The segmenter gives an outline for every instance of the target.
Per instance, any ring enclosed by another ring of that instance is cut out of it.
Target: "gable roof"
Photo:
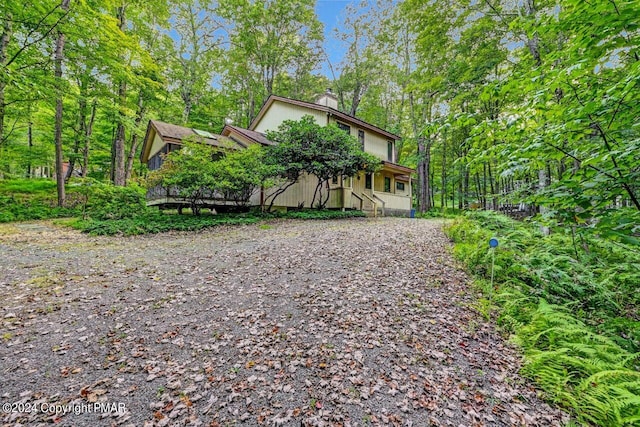
[[[390,139],[396,140],[400,140],[401,137],[355,117],[342,112],[336,109],[326,106],[304,101],[284,97],[275,95],[270,95],[261,108],[258,114],[250,124],[249,129],[253,130],[273,103],[277,101],[314,110],[326,112],[328,114],[348,123],[361,127],[382,135]]]
[[[144,163],[149,159],[154,138],[156,134],[166,143],[182,144],[184,139],[190,137],[194,137],[205,143],[205,144],[221,148],[236,148],[237,143],[224,136],[210,133],[211,132],[176,125],[155,120],[150,120],[147,129],[143,145],[140,156],[140,160]]]
[[[222,135],[230,138],[235,141],[235,139],[229,135],[233,132],[235,132],[248,139],[256,143],[258,143],[264,146],[275,145],[275,143],[267,139],[265,135],[259,132],[253,130],[241,128],[239,127],[227,124],[222,131]]]

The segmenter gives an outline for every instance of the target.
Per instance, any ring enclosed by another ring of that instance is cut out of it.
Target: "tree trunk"
[[[74,141],[73,156],[70,157],[69,163],[69,167],[65,177],[65,181],[68,181],[71,177],[75,168],[76,159],[78,158],[80,150],[80,141],[84,138],[86,123],[86,100],[84,96],[84,89],[80,88],[81,91],[79,103],[78,128]]]
[[[447,193],[446,183],[447,185],[446,178],[446,133],[443,138],[442,155],[441,181],[441,208],[446,210],[447,204],[446,191]]]
[[[464,166],[463,177],[463,185],[462,204],[463,208],[467,208],[468,204],[467,204],[469,197],[469,193],[470,173],[468,167]]]
[[[93,127],[95,120],[96,111],[97,107],[97,101],[94,99],[92,106],[91,114],[89,122],[85,130],[83,152],[83,156],[82,177],[86,178],[88,171],[88,167],[89,153],[90,143]]]
[[[486,162],[483,162],[483,170],[482,191],[482,204],[483,210],[487,210],[487,166]]]
[[[188,98],[184,100],[185,104],[183,111],[183,124],[185,124],[189,122],[189,120],[192,108],[192,101],[190,96],[190,94]]]
[[[540,190],[544,189],[547,185],[547,175],[546,168],[542,167],[538,172],[538,177],[539,183],[538,181],[539,188]],[[540,227],[542,233],[545,235],[549,235],[550,231],[549,227],[543,226]],[[544,214],[546,212],[546,208],[543,206],[539,206],[539,210],[540,214]]]
[[[137,131],[142,122],[144,118],[145,112],[144,99],[142,89],[138,95],[137,112],[135,122],[135,128],[132,133],[131,144],[127,159],[125,178],[125,180],[128,184],[132,174],[134,160],[140,143],[140,139],[138,136]]]
[[[542,65],[542,61],[540,52],[539,47],[539,36],[537,30],[530,39],[528,37],[527,44],[528,48],[535,62],[538,67]],[[526,15],[530,18],[535,18],[536,10],[535,4],[535,0],[527,0],[524,2]]]
[[[125,163],[125,137],[124,110],[126,102],[126,93],[127,89],[125,80],[124,79],[119,82],[118,95],[119,107],[117,128],[112,148],[113,168],[112,176],[114,185],[119,186],[126,186]],[[118,7],[117,17],[119,20],[119,29],[124,32],[126,25],[125,6]]]
[[[420,136],[418,139],[418,163],[417,167],[418,181],[420,185],[420,190],[418,204],[419,210],[422,214],[431,208],[430,199],[430,188],[431,186],[429,173],[430,161],[430,144],[426,142],[424,136]]]
[[[497,187],[498,183],[496,182],[494,183],[493,173],[492,172],[491,164],[489,161],[488,166],[488,176],[490,184],[490,188],[492,197],[491,196],[492,202],[492,210],[496,210],[498,209],[497,202]]]
[[[0,66],[4,67],[5,63],[7,60],[7,51],[12,32],[12,14],[7,14],[4,24],[2,36],[0,38]],[[6,79],[7,73],[4,71],[0,73],[0,147],[4,141],[4,130],[5,108],[6,108],[5,101],[5,97]]]
[[[64,57],[64,52],[65,36],[62,31],[58,31],[54,60],[55,62],[55,76],[57,87],[57,93],[55,115],[55,134],[54,138],[55,146],[55,153],[56,175],[58,202],[58,206],[63,206],[65,201],[65,186],[63,170],[62,133],[63,108],[62,91],[61,85],[62,83],[62,64]],[[67,11],[69,7],[70,0],[62,0],[61,9]]]
[[[417,139],[418,153],[418,163],[417,168],[418,182],[420,191],[418,197],[418,206],[419,212],[423,213],[431,208],[431,185],[429,173],[430,171],[430,161],[431,141],[427,139],[424,135],[420,135],[421,131],[418,127],[418,123],[425,123],[431,116],[427,113],[431,110],[430,99],[424,109],[420,117],[416,117],[416,106],[413,91],[409,95],[413,132]]]
[[[355,116],[360,103],[362,98],[362,93],[365,90],[362,83],[363,82],[357,81],[354,90],[352,98],[351,108],[349,113],[351,116]]]
[[[29,118],[28,129],[28,140],[29,154],[29,158],[27,168],[27,178],[31,178],[32,172],[32,158],[33,136],[33,124],[30,116]]]

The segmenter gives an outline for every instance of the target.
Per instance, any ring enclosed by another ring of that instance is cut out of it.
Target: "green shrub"
[[[131,185],[122,187],[87,179],[79,182],[75,184],[74,188],[83,195],[83,218],[91,218],[97,220],[102,220],[132,218],[137,216],[144,215],[147,211],[145,192],[143,188],[136,185]]]

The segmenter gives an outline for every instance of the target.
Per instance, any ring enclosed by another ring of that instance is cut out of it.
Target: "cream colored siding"
[[[408,196],[410,195],[409,188],[409,183],[408,181],[396,180],[396,183],[394,187],[395,191],[395,194],[399,195]],[[397,187],[398,182],[404,184],[404,190],[399,190]]]
[[[398,171],[392,168],[382,170],[374,175],[372,189],[365,189],[366,179],[365,174],[361,172],[353,178],[340,178],[335,185],[330,179],[330,195],[327,208],[352,208],[373,211],[374,203],[362,194],[373,198],[378,197],[385,202],[385,209],[398,211],[411,209],[411,190],[410,183],[406,181],[404,191],[397,190],[395,177]],[[257,123],[253,126],[253,130],[263,133],[277,130],[284,120],[299,120],[306,115],[311,115],[319,125],[324,126],[330,122],[335,124],[340,123],[349,126],[349,133],[357,140],[359,131],[364,132],[364,151],[369,153],[384,161],[395,161],[388,158],[388,142],[392,141],[395,150],[395,142],[386,136],[368,128],[362,128],[348,120],[341,120],[324,112],[275,100]],[[297,208],[299,206],[310,207],[316,187],[317,178],[309,176],[303,176],[300,181],[288,189],[276,199],[274,206],[279,207]],[[390,192],[384,192],[384,177],[390,178]],[[277,190],[273,188],[265,191],[265,197]],[[377,199],[376,204],[379,211],[382,207],[382,203]]]
[[[153,141],[151,148],[149,153],[150,153],[148,157],[150,158],[160,151],[165,144],[165,143],[162,139],[158,134],[157,132],[154,132],[155,135]]]
[[[385,201],[385,209],[406,210],[411,210],[411,198],[407,196],[401,196],[396,194],[386,193],[380,193],[376,192],[376,196]]]
[[[286,104],[279,101],[274,101],[268,110],[257,124],[253,130],[258,132],[265,133],[268,131],[276,131],[282,122],[286,120],[290,120],[299,121],[304,115],[309,115],[313,116],[319,125],[324,126],[327,124],[327,114],[324,112],[311,109],[290,104]]]
[[[374,179],[374,183],[373,187],[375,192],[384,192],[384,178],[390,178],[390,191],[392,194],[395,190],[395,183],[394,174],[383,170],[383,171],[375,173]]]
[[[387,154],[387,144],[388,140],[381,136],[372,133],[365,130],[365,146],[364,151],[372,154],[382,160],[388,161]]]
[[[275,199],[274,206],[292,207],[296,208],[302,204],[306,208],[312,207],[311,205],[318,180],[314,176],[303,175],[296,184],[293,185]],[[343,189],[335,185],[330,185],[331,189],[329,199],[326,206],[328,208],[342,208],[342,202],[344,198]],[[275,192],[278,188],[276,187],[265,190],[265,197]],[[323,194],[326,198],[326,183],[323,187]],[[318,200],[318,196],[316,196],[316,203]]]
[[[389,161],[387,154],[387,146],[389,139],[378,134],[374,133],[369,130],[360,128],[346,121],[334,119],[332,117],[331,122],[336,124],[341,123],[350,127],[350,134],[356,138],[358,138],[358,131],[361,130],[364,132],[364,151],[372,154],[382,160]]]

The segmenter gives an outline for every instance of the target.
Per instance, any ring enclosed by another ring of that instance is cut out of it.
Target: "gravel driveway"
[[[518,376],[519,356],[472,307],[476,296],[449,254],[450,245],[438,221],[384,218],[329,221],[287,221],[190,233],[170,233],[128,238],[91,237],[44,222],[7,225],[0,227],[0,290],[3,294],[0,315],[0,402],[4,405],[0,420],[5,425],[36,425],[54,422],[67,426],[151,425],[256,426],[355,426],[378,425],[411,426],[462,426],[561,425],[567,417],[540,401],[531,385]]]

